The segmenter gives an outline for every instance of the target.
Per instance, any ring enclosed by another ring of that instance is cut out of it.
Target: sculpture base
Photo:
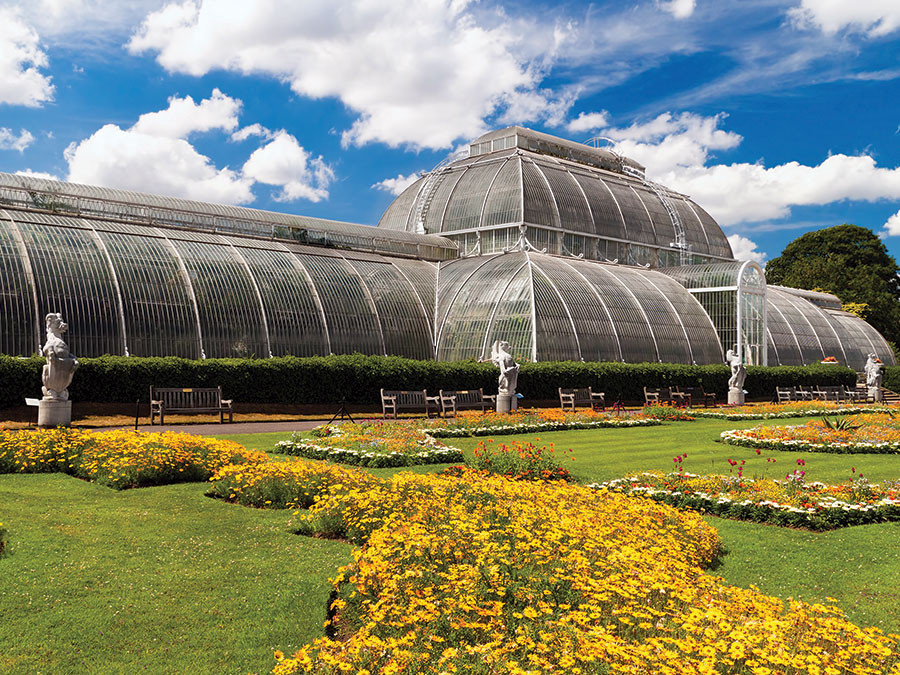
[[[501,413],[509,413],[517,409],[517,398],[515,395],[505,394],[500,394],[497,396],[496,407],[496,412]]]
[[[868,387],[868,397],[874,401],[879,403],[883,402],[883,395],[882,391],[880,387]]]
[[[744,391],[735,389],[730,389],[728,392],[728,397],[727,399],[728,405],[744,405],[745,401],[745,395]]]
[[[38,427],[47,427],[70,426],[72,417],[72,402],[69,400],[64,401],[53,399],[41,399],[38,404]]]

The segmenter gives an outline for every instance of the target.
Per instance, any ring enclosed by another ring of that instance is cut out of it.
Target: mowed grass
[[[10,530],[9,550],[0,560],[0,673],[115,673],[137,671],[160,673],[268,673],[275,648],[289,652],[321,635],[330,576],[352,558],[350,545],[291,535],[290,513],[246,508],[206,498],[204,484],[184,484],[119,492],[62,475],[0,475],[0,518]],[[714,572],[737,586],[755,585],[768,594],[821,602],[830,596],[857,623],[900,633],[900,523],[862,526],[821,534],[709,517],[728,550]],[[746,459],[745,475],[779,477],[796,468],[796,458],[805,459],[808,478],[832,483],[848,479],[851,466],[875,480],[900,479],[900,456],[762,452],[717,443],[723,429],[753,426],[757,423],[699,420],[646,428],[558,432],[493,438],[495,443],[525,441],[572,450],[576,459],[567,465],[581,482],[603,481],[641,470],[672,470],[672,457],[688,452],[683,468],[694,473],[729,472],[728,459]],[[269,453],[287,433],[217,435]],[[455,439],[450,442],[470,453],[481,439]],[[447,465],[412,467],[415,471],[439,471]],[[404,469],[380,469],[372,472],[385,477]]]
[[[11,535],[7,552],[0,560],[0,673],[226,673],[269,672],[274,649],[293,650],[323,634],[329,575],[352,558],[350,545],[290,534],[289,513],[245,508],[204,497],[205,484],[186,484],[118,491],[59,474],[41,475],[0,475],[0,514]]]
[[[711,517],[706,519],[717,528],[727,550],[715,572],[731,584],[747,587],[754,584],[767,594],[824,603],[831,596],[853,621],[900,634],[900,545],[900,523],[874,524],[818,533]],[[780,478],[797,469],[806,471],[807,480],[838,484],[849,479],[854,468],[874,482],[900,479],[900,455],[847,455],[820,453],[763,451],[758,456],[753,449],[727,445],[718,441],[722,430],[757,426],[760,422],[698,419],[692,422],[672,422],[645,428],[585,430],[445,440],[469,453],[480,442],[508,443],[525,441],[540,445],[554,444],[561,450],[571,449],[576,460],[563,463],[581,483],[609,481],[631,472],[657,470],[666,472],[674,470],[673,457],[687,453],[683,468],[690,473],[737,473],[727,460],[745,460],[744,476]],[[250,438],[228,437],[270,453],[276,441],[288,438],[290,434],[261,434]],[[384,478],[399,471],[433,472],[442,470],[446,464],[371,470]],[[803,424],[811,418],[763,421],[767,425]]]

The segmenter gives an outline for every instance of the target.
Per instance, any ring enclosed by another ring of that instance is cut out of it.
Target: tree
[[[865,317],[887,340],[900,345],[900,280],[897,262],[888,252],[881,240],[869,229],[850,224],[845,224],[806,233],[788,244],[780,256],[768,262],[765,272],[768,283],[809,290],[824,289],[838,297],[842,303],[860,303],[866,305]]]

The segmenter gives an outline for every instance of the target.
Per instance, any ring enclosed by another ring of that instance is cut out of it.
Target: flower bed
[[[0,473],[32,473],[61,472],[119,489],[180,482],[205,481],[220,468],[229,464],[262,462],[269,459],[265,453],[247,450],[237,443],[172,432],[149,433],[125,431],[94,432],[71,429],[52,429],[48,430],[0,431]]]
[[[473,459],[467,463],[472,468],[478,471],[498,474],[514,480],[562,480],[567,481],[571,480],[570,472],[559,464],[558,460],[563,458],[563,451],[558,456],[554,444],[539,447],[529,443],[494,444],[493,439],[486,442],[480,442],[473,452]],[[450,467],[452,475],[460,475],[460,467]],[[573,455],[567,455],[570,461],[574,460]]]
[[[694,417],[734,420],[773,419],[823,415],[881,413],[892,410],[882,405],[865,405],[818,401],[799,401],[779,404],[770,403],[713,409],[689,409],[689,414]]]
[[[617,415],[610,413],[585,410],[572,413],[556,409],[521,409],[509,414],[500,414],[493,412],[465,412],[452,419],[428,420],[422,427],[431,437],[438,438],[480,436],[529,433],[576,429],[611,428],[659,425],[660,420],[641,414]]]
[[[730,444],[755,448],[764,448],[772,450],[841,453],[900,454],[900,419],[884,413],[852,416],[834,423],[824,420],[813,420],[803,425],[787,426],[759,426],[749,429],[728,430],[721,433],[721,438]]]
[[[284,454],[295,455],[312,459],[325,459],[333,462],[377,468],[455,462],[464,460],[462,453],[459,449],[442,444],[424,431],[406,423],[392,422],[375,422],[358,424],[324,425],[313,430],[313,440],[294,432],[290,440],[277,442],[275,451]]]
[[[248,506],[263,508],[310,508],[317,498],[325,494],[337,484],[361,489],[379,482],[371,473],[348,470],[338,466],[298,459],[292,459],[287,461],[272,461],[254,464],[230,465],[221,468],[211,478],[207,495]]]
[[[328,625],[339,638],[325,637],[287,657],[279,651],[273,673],[477,673],[610,672],[622,673],[781,672],[888,672],[900,659],[899,644],[876,629],[861,629],[850,623],[837,608],[778,600],[751,589],[731,587],[702,569],[718,555],[718,537],[699,515],[617,493],[561,483],[516,482],[471,471],[456,477],[402,473],[361,489],[340,485],[316,502],[304,519],[309,530],[341,535],[361,544],[353,563],[339,571]]]
[[[847,484],[833,485],[804,481],[804,474],[798,470],[781,480],[752,479],[741,476],[699,475],[681,472],[670,473],[646,472],[591,486],[597,489],[606,489],[649,498],[677,507],[712,513],[723,517],[819,530],[826,530],[867,523],[900,520],[900,482],[886,482],[883,486],[870,484],[864,477],[854,476]]]

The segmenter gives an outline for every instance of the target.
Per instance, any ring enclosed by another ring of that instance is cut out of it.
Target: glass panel
[[[75,356],[93,357],[105,354],[124,354],[123,342],[118,319],[118,302],[107,261],[90,232],[80,229],[40,224],[36,222],[19,222],[33,266],[39,304],[39,316],[43,327],[43,317],[49,312],[60,312],[69,326],[68,343]],[[81,225],[77,220],[22,212],[17,215],[17,220],[43,221],[47,223]]]
[[[458,183],[450,199],[444,221],[444,231],[450,231],[479,227],[482,209],[489,185],[501,167],[498,163],[492,162],[484,165],[477,165],[468,169]]]
[[[11,218],[11,214],[0,210],[0,313],[0,354],[27,356],[36,353],[42,343],[43,336],[36,332],[39,325],[43,326],[43,316],[38,324],[34,315],[33,290],[26,274],[26,261],[22,257],[9,223],[4,218]]]
[[[433,357],[431,329],[426,311],[409,283],[392,264],[350,259],[350,263],[362,277],[376,306],[384,337],[385,351],[386,355],[397,355],[417,359],[428,359]]]
[[[484,206],[482,225],[487,226],[509,223],[518,223],[522,222],[521,205],[521,194],[520,159],[516,157],[511,159],[506,162],[495,179]]]
[[[554,228],[561,227],[553,195],[544,177],[538,170],[532,161],[522,160],[522,164],[524,199],[524,221],[529,224],[542,225]]]
[[[129,350],[133,356],[178,356],[186,358],[200,358],[200,346],[197,333],[194,307],[177,261],[163,240],[155,237],[103,232],[98,232],[106,247],[113,262],[121,292]]]
[[[555,199],[560,218],[560,225],[563,229],[591,233],[595,232],[592,215],[580,186],[566,170],[547,163],[540,163],[539,167],[548,181]]]
[[[243,265],[233,254],[229,247],[220,239],[220,243],[205,243],[197,241],[184,241],[170,237],[172,243],[184,261],[195,293],[206,357],[268,357],[268,349],[259,300],[252,283]]]
[[[594,223],[594,232],[602,236],[618,238],[626,238],[626,232],[621,213],[617,205],[612,193],[603,180],[596,176],[585,175],[579,172],[572,172],[574,176],[587,196],[590,206]]]

